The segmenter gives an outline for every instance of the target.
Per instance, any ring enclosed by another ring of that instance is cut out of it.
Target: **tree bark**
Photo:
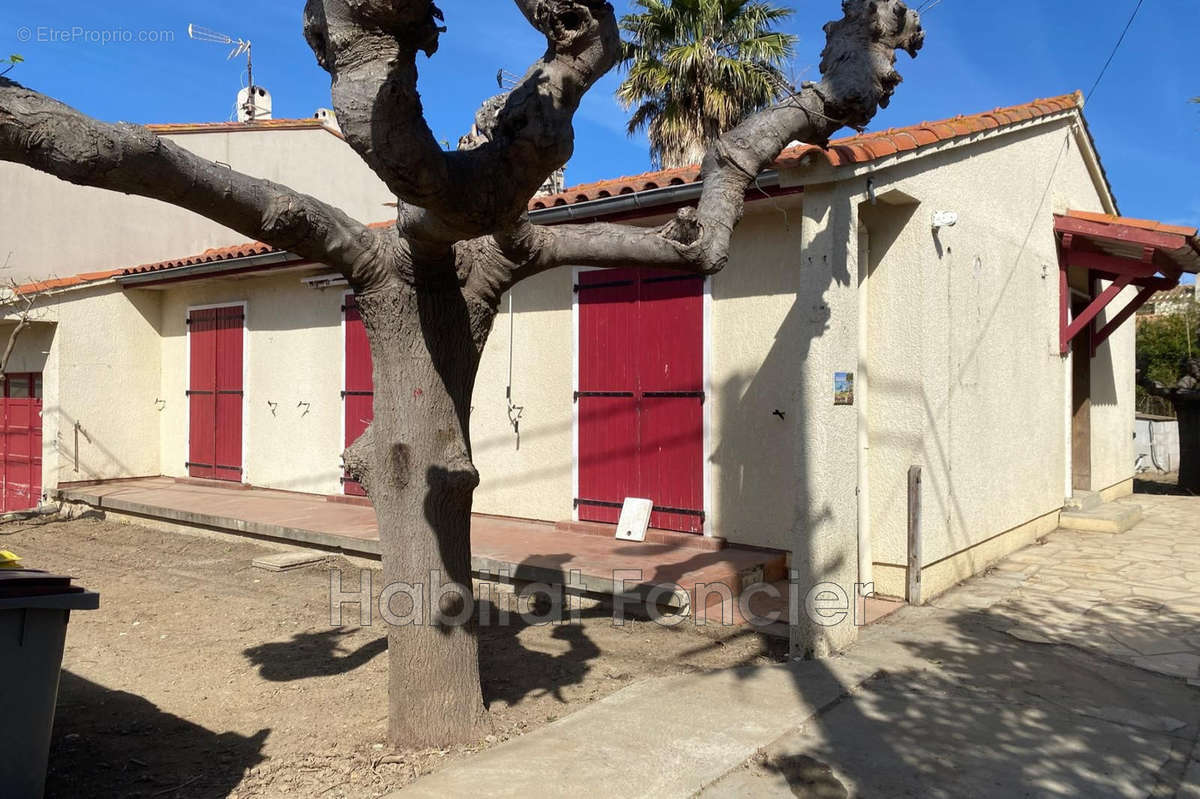
[[[1193,397],[1177,396],[1173,398],[1173,404],[1176,414],[1179,428],[1180,448],[1180,465],[1178,485],[1193,494],[1200,495],[1200,393]]]
[[[398,747],[430,746],[474,740],[485,718],[472,590],[470,531],[472,497],[479,478],[471,460],[469,441],[470,404],[482,346],[493,316],[484,308],[471,308],[454,280],[438,285],[394,284],[365,292],[357,298],[371,346],[375,380],[374,419],[365,435],[347,452],[347,465],[368,491],[378,518],[387,604],[389,668],[389,738]]]

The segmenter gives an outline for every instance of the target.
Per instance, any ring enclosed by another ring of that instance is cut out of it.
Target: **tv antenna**
[[[252,52],[252,42],[246,39],[236,38],[203,26],[192,24],[188,24],[188,37],[195,41],[220,44],[231,47],[227,60],[231,60],[245,54],[247,62],[247,72],[249,88],[249,98],[245,111],[252,122],[257,111],[254,100],[254,87]]]
[[[502,68],[498,72],[496,76],[498,87],[502,89],[511,90],[515,88],[520,82],[520,77]]]

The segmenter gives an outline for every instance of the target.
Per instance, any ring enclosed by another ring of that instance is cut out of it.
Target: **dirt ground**
[[[484,691],[495,730],[473,746],[439,751],[390,752],[386,746],[386,658],[383,626],[331,628],[329,604],[330,567],[344,570],[344,587],[356,586],[360,567],[374,564],[332,556],[315,567],[277,574],[251,567],[252,559],[283,547],[226,536],[168,533],[93,519],[9,523],[0,527],[0,546],[24,557],[24,565],[74,576],[81,585],[101,593],[101,610],[73,614],[68,635],[48,774],[47,797],[377,797],[470,752],[489,747],[568,714],[645,677],[774,661],[784,656],[780,645],[749,631],[685,625],[670,628],[639,620],[614,627],[609,609],[587,609],[579,626],[523,626],[517,616],[509,626],[481,630]],[[345,623],[358,622],[356,607],[346,609]]]

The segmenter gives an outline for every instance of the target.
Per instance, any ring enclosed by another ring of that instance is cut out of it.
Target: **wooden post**
[[[908,603],[914,605],[922,605],[921,586],[922,574],[921,503],[921,490],[922,470],[920,466],[911,466],[908,475],[908,555],[906,597]]]

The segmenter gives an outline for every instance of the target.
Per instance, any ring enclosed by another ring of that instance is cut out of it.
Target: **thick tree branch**
[[[486,235],[515,223],[544,179],[568,160],[573,150],[572,119],[586,91],[619,60],[620,35],[612,8],[605,0],[517,0],[518,8],[547,39],[548,49],[510,93],[490,100],[476,117],[476,133],[463,150],[443,153],[426,123],[417,89],[416,54],[436,51],[441,13],[429,0],[307,0],[305,33],[322,66],[332,75],[334,105],[347,139],[403,202],[398,221],[405,236],[417,242],[446,245]]]
[[[823,78],[776,105],[751,116],[717,140],[703,163],[704,186],[698,209],[683,209],[670,224],[656,230],[626,225],[568,225],[549,229],[519,224],[510,234],[496,236],[496,245],[513,263],[511,283],[556,266],[638,266],[667,268],[711,274],[720,271],[728,261],[732,231],[743,216],[745,193],[756,178],[792,141],[825,144],[834,132],[847,125],[860,128],[873,118],[879,107],[886,107],[901,78],[894,68],[897,48],[915,56],[925,40],[918,15],[899,0],[843,0],[844,18],[826,25],[827,41],[821,65]]]
[[[386,237],[318,199],[262,179],[251,177],[197,156],[137,125],[100,123],[63,104],[6,79],[0,77],[0,160],[23,164],[73,183],[148,197],[188,209],[254,239],[337,268],[359,283],[376,281]]]
[[[801,91],[772,107],[751,116],[720,138],[708,153],[703,163],[704,187],[698,211],[700,235],[705,244],[705,271],[717,271],[727,263],[731,232],[743,215],[745,192],[758,174],[772,163],[789,143],[796,141],[824,145],[835,131],[845,126],[861,128],[868,124],[880,107],[886,107],[902,78],[895,69],[896,49],[915,57],[925,39],[918,14],[899,0],[843,0],[843,19],[826,24],[827,43],[822,55],[820,82],[806,84]]]

